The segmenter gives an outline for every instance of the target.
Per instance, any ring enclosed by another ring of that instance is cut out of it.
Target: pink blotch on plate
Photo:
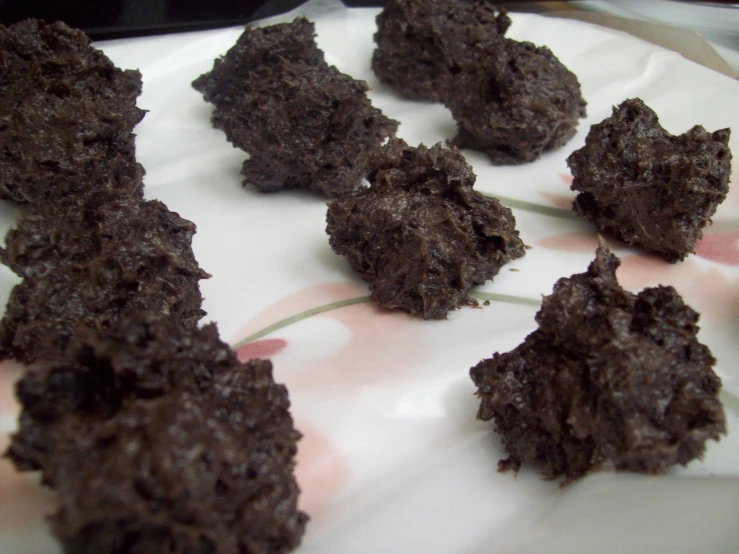
[[[0,537],[4,530],[13,530],[21,528],[30,523],[34,524],[54,512],[56,508],[56,494],[48,488],[39,486],[36,474],[32,473],[18,473],[8,459],[2,458],[0,462]],[[7,447],[7,441],[4,437],[0,444],[3,453]]]
[[[297,463],[295,473],[301,492],[299,499],[299,508],[310,514],[312,518],[320,517],[321,511],[342,488],[348,480],[350,469],[350,465],[347,459],[330,440],[313,427],[300,422],[296,422],[296,428],[302,433],[303,437],[298,444]]]
[[[544,198],[552,205],[558,208],[566,210],[571,210],[573,200],[575,199],[576,193],[565,194],[561,194],[544,191],[539,191],[539,194]],[[573,178],[570,174],[560,173],[559,172],[558,177],[566,185],[566,189],[564,187],[560,190],[567,190],[572,186]]]
[[[0,363],[0,416],[10,416],[15,417],[19,410],[19,406],[15,396],[15,384],[22,374],[23,368],[18,364],[12,361],[7,360]]]
[[[696,243],[695,250],[696,255],[712,261],[728,265],[739,265],[739,231],[723,233],[721,232],[713,233],[706,233],[703,238]]]
[[[247,344],[236,349],[237,358],[243,363],[253,359],[267,359],[283,350],[287,345],[287,341],[280,339],[261,339]]]

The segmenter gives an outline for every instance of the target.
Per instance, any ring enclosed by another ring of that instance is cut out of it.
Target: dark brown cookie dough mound
[[[0,192],[8,199],[29,204],[34,212],[53,217],[71,207],[78,207],[88,195],[102,191],[114,191],[139,197],[143,195],[143,168],[136,162],[134,136],[106,100],[83,92],[73,100],[45,93],[33,93],[17,108],[0,117],[0,160]]]
[[[524,246],[519,236],[512,213],[494,198],[486,197],[472,188],[476,177],[460,153],[440,146],[411,148],[401,140],[391,140],[370,163],[370,189],[329,203],[327,219],[331,246],[335,252],[347,258],[349,265],[369,283],[372,300],[385,308],[399,308],[426,319],[444,319],[449,310],[459,307],[466,301],[469,288],[491,279],[507,261],[524,256]]]
[[[72,28],[61,22],[46,25],[43,21],[29,19],[8,27],[0,26],[0,49],[3,53],[3,71],[0,75],[0,87],[2,99],[11,99],[16,102],[21,102],[31,93],[42,92],[62,98],[74,99],[82,91],[105,98],[130,130],[143,118],[144,111],[136,107],[136,101],[141,92],[141,75],[139,71],[118,69],[101,51],[91,47],[91,41],[82,31]]]
[[[84,34],[61,23],[49,25],[31,19],[7,28],[0,26],[0,54],[3,60],[3,71],[0,77],[0,196],[30,205],[38,213],[53,213],[70,204],[77,204],[79,196],[100,188],[120,191],[141,196],[143,169],[135,162],[133,129],[145,113],[136,106],[136,99],[141,91],[141,74],[137,71],[121,71],[103,53],[91,47],[89,39]]]
[[[315,25],[303,17],[298,17],[292,23],[279,24],[258,28],[247,27],[234,46],[223,56],[215,60],[212,70],[202,75],[193,82],[193,87],[203,94],[204,99],[221,110],[230,110],[242,95],[252,90],[252,84],[259,85],[269,73],[273,73],[277,64],[282,60],[328,68],[323,53],[317,46],[315,39]],[[255,83],[255,75],[259,75]]]
[[[474,52],[481,41],[489,41],[504,35],[511,23],[505,11],[487,2],[476,0],[390,0],[377,18],[378,30],[374,37],[377,47],[373,54],[372,69],[380,81],[389,85],[405,97],[412,99],[441,102],[454,93],[461,82],[461,61],[469,57],[474,57]]]
[[[728,192],[732,158],[729,146],[730,128],[710,133],[698,125],[681,135],[672,135],[660,125],[656,114],[639,99],[630,99],[615,107],[610,117],[591,128],[584,147],[570,155],[568,163],[574,178],[571,189],[580,192],[572,205],[575,211],[591,220],[600,231],[606,232],[629,244],[638,244],[672,262],[681,260],[691,253],[704,228]]]
[[[332,197],[355,190],[361,185],[367,157],[379,149],[384,140],[395,133],[398,123],[386,117],[372,105],[366,94],[367,85],[327,65],[315,43],[313,23],[299,17],[295,22],[257,29],[247,29],[237,43],[224,58],[216,61],[213,71],[198,78],[192,85],[216,106],[212,118],[213,126],[224,131],[231,144],[251,154],[242,171],[246,178],[244,185],[251,184],[264,193],[296,187],[316,190]]]
[[[292,474],[297,434],[291,427],[286,410],[275,408],[260,414],[254,406],[264,407],[271,402],[265,396],[270,392],[287,403],[284,391],[275,392],[252,384],[239,388],[236,377],[229,395],[198,396],[179,391],[148,401],[133,401],[114,417],[102,423],[77,421],[67,429],[54,466],[59,475],[59,512],[51,519],[54,532],[69,553],[142,552],[233,554],[244,552],[266,554],[290,552],[299,545],[307,517],[296,510],[298,489]],[[269,421],[274,414],[283,416],[283,420]]]
[[[716,363],[708,348],[697,341],[698,314],[686,305],[672,287],[646,288],[636,296],[621,288],[614,273],[620,261],[602,244],[587,272],[560,279],[536,316],[539,326],[517,349],[481,362],[470,371],[481,401],[478,417],[483,420],[493,419],[510,457],[499,465],[504,469],[530,461],[544,462],[548,475],[575,478],[595,470],[624,470],[651,473],[662,473],[674,464],[685,464],[703,454],[707,439],[717,440],[725,431],[725,417],[718,397],[721,381],[711,368]]]
[[[73,344],[81,326],[99,330],[110,330],[128,313],[144,309],[160,318],[172,319],[185,327],[193,327],[204,314],[198,281],[209,276],[196,263],[191,246],[195,225],[167,209],[162,203],[126,197],[107,201],[101,196],[82,210],[76,210],[54,220],[38,215],[21,216],[16,229],[9,232],[2,255],[4,262],[24,279],[13,289],[0,328],[0,355],[27,363],[61,356]]]
[[[68,552],[126,552],[283,553],[299,545],[307,517],[296,509],[299,490],[293,475],[298,434],[293,426],[286,389],[274,383],[270,362],[257,360],[241,365],[230,348],[219,340],[215,325],[189,331],[165,321],[154,321],[149,314],[140,313],[122,324],[116,336],[85,332],[74,359],[61,366],[41,366],[29,371],[18,385],[18,396],[23,406],[20,431],[14,436],[8,455],[20,470],[41,469],[46,483],[58,490],[60,510],[52,519],[54,530]]]
[[[212,388],[218,376],[233,371],[239,364],[234,352],[220,340],[216,326],[211,323],[198,329],[186,330],[174,321],[159,318],[150,312],[140,310],[122,318],[116,328],[102,330],[80,327],[78,339],[62,357],[31,366],[16,385],[16,395],[23,408],[18,432],[14,436],[7,454],[20,470],[41,470],[45,482],[53,487],[57,485],[50,469],[55,461],[57,427],[64,424],[68,417],[105,420],[116,414],[128,400],[148,399],[168,394],[176,388],[196,394]]]
[[[366,158],[379,149],[386,138],[394,134],[398,124],[373,107],[366,95],[367,86],[332,67],[321,68],[279,60],[276,65],[284,80],[276,87],[271,76],[260,82],[252,82],[252,93],[242,95],[230,112],[215,111],[213,119],[214,125],[224,131],[230,142],[252,155],[243,166],[244,184],[251,184],[263,192],[271,192],[287,188],[300,187],[319,191],[330,196],[345,194],[359,188],[366,171]]]
[[[559,148],[575,136],[578,119],[586,116],[586,103],[583,99],[577,77],[555,57],[549,49],[524,42],[502,39],[483,43],[476,51],[476,57],[461,60],[462,73],[455,94],[448,96],[444,102],[451,111],[458,127],[458,134],[452,142],[455,146],[484,152],[494,164],[519,164],[534,161],[544,152]]]

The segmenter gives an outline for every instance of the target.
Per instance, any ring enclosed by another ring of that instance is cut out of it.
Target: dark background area
[[[7,25],[29,17],[41,19],[50,22],[61,20],[73,27],[81,28],[94,39],[101,39],[157,33],[173,32],[236,25],[286,12],[302,4],[304,0],[0,0],[0,23]],[[382,6],[382,0],[343,0],[347,6]]]
[[[7,25],[29,17],[43,19],[49,22],[61,20],[74,27],[80,28],[95,39],[102,39],[232,26],[290,11],[307,0],[0,0],[0,23]],[[541,11],[544,3],[524,0],[511,0],[503,1],[487,0],[496,4],[502,4],[509,9],[525,11]],[[385,0],[342,0],[349,7],[370,6],[382,6]],[[737,0],[712,0],[708,3],[733,3]],[[692,0],[675,0],[676,5]]]

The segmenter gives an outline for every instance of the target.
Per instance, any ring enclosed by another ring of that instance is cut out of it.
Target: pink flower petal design
[[[276,368],[277,374],[291,391],[301,388],[312,389],[328,386],[346,386],[353,387],[384,380],[415,369],[423,351],[417,324],[413,317],[404,312],[383,310],[368,302],[360,302],[321,313],[320,317],[330,318],[344,325],[351,333],[351,339],[341,350],[325,358],[311,360],[291,368],[280,366]],[[285,296],[255,316],[241,331],[240,336],[248,336],[284,319],[320,306],[367,295],[366,289],[351,283],[315,285]],[[377,363],[377,358],[393,360],[393,363]]]
[[[0,459],[0,535],[3,529],[14,530],[30,525],[34,525],[56,510],[56,494],[47,488],[40,487],[34,474],[18,473],[7,459]],[[3,439],[0,443],[0,451],[4,452],[7,447],[7,440]]]
[[[301,492],[299,499],[299,508],[310,514],[313,520],[320,516],[321,509],[327,505],[336,493],[340,491],[348,480],[350,464],[344,455],[334,446],[330,440],[313,427],[300,422],[296,422],[296,427],[303,434],[303,438],[299,441],[295,473]]]
[[[575,197],[574,195],[564,195],[549,193],[550,192],[539,191],[539,194],[543,197],[550,203],[555,206],[561,209],[568,210],[572,210],[572,203]]]
[[[739,231],[726,233],[707,233],[701,240],[697,241],[695,248],[695,253],[699,256],[706,259],[720,263],[730,265],[739,265]]]
[[[236,352],[238,358],[242,363],[252,359],[256,359],[260,358],[264,359],[269,358],[279,352],[287,346],[287,342],[282,339],[277,338],[273,339],[264,339],[249,343],[237,349]]]
[[[10,416],[15,417],[19,409],[19,406],[15,397],[15,383],[20,376],[23,370],[22,366],[12,361],[5,361],[0,364],[0,415],[5,416]]]
[[[562,181],[569,186],[571,186],[574,180],[572,175],[568,173],[559,173],[559,176]]]

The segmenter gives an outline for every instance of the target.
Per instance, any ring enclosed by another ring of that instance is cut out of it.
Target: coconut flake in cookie
[[[698,125],[681,135],[672,135],[661,126],[655,112],[639,98],[627,100],[613,110],[612,115],[601,123],[592,126],[584,147],[569,155],[568,164],[574,177],[571,189],[580,192],[573,203],[574,210],[592,221],[598,229],[632,245],[638,245],[661,256],[670,262],[678,262],[691,253],[703,230],[728,192],[732,156],[729,148],[730,128],[710,133]]]
[[[684,465],[703,454],[707,439],[718,440],[726,431],[725,415],[717,394],[722,383],[711,367],[716,363],[708,348],[697,340],[699,315],[684,303],[673,287],[648,288],[635,295],[624,290],[616,280],[617,258],[602,244],[587,272],[559,280],[535,317],[540,327],[512,352],[497,354],[470,369],[481,403],[477,418],[494,421],[509,457],[500,463],[501,469],[518,469],[523,462],[542,461],[547,474],[572,479],[597,470],[623,470],[660,474],[676,463]]]

